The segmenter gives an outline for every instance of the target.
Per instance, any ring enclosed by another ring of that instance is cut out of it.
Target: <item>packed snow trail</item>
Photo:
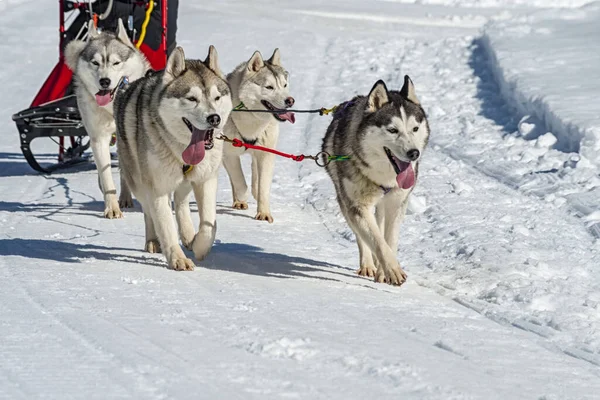
[[[191,273],[167,271],[162,256],[143,253],[143,217],[138,207],[122,220],[105,220],[95,171],[87,165],[46,178],[32,173],[19,154],[16,130],[8,117],[20,107],[13,98],[0,98],[0,126],[6,139],[0,145],[0,378],[0,398],[180,398],[404,398],[427,399],[505,398],[590,399],[600,390],[598,362],[598,246],[581,221],[556,205],[529,194],[502,175],[493,157],[478,158],[505,145],[504,127],[483,114],[478,73],[471,63],[474,39],[464,27],[424,29],[416,25],[404,38],[378,35],[383,27],[368,22],[356,35],[346,29],[339,39],[334,18],[325,28],[321,18],[303,17],[292,30],[288,22],[266,17],[254,23],[239,11],[240,2],[224,2],[222,12],[181,4],[178,40],[188,54],[204,58],[209,42],[217,46],[223,69],[228,71],[258,48],[266,55],[279,45],[284,65],[291,71],[291,89],[299,108],[330,106],[369,89],[379,77],[397,88],[404,73],[410,74],[430,115],[433,134],[415,194],[428,202],[425,212],[409,215],[402,227],[399,258],[410,279],[401,289],[377,284],[355,275],[358,257],[354,240],[338,211],[331,184],[314,164],[278,159],[272,197],[274,225],[253,221],[255,202],[246,212],[232,210],[228,179],[221,170],[217,242],[208,258]],[[0,31],[9,44],[0,43],[2,55],[22,61],[0,64],[0,84],[25,107],[55,59],[55,22],[44,17],[56,12],[54,1],[41,4],[23,3],[0,14]],[[329,117],[301,117],[295,125],[283,125],[279,150],[316,154]],[[35,30],[24,30],[18,20],[26,15],[48,34],[37,41]],[[234,39],[226,26],[253,33]],[[492,87],[485,98],[503,106]],[[513,140],[513,146],[524,151],[530,144]]]

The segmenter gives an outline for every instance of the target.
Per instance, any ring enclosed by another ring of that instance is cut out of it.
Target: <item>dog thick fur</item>
[[[232,99],[235,107],[242,102],[248,109],[261,110],[281,110],[291,107],[295,101],[289,94],[288,72],[281,65],[280,51],[276,48],[271,58],[265,61],[257,50],[247,62],[241,64],[227,76],[232,92]],[[237,138],[245,142],[273,148],[277,146],[279,131],[279,124],[284,121],[295,122],[295,115],[290,112],[277,114],[262,112],[233,112],[224,130],[225,135],[231,138]],[[275,158],[274,154],[251,150],[246,150],[252,157],[252,195],[258,202],[257,213],[255,219],[273,222],[270,207],[270,194]],[[240,156],[244,154],[245,149],[231,146],[225,146],[223,162],[230,179],[233,195],[233,209],[247,209],[248,189],[241,165]]]
[[[340,107],[329,127],[323,142],[322,150],[332,155],[347,155],[351,158],[346,161],[335,161],[328,164],[326,169],[333,181],[342,212],[356,236],[360,255],[359,275],[374,277],[376,282],[384,282],[395,285],[400,285],[405,282],[407,276],[400,266],[396,257],[400,224],[404,217],[408,202],[408,198],[414,187],[418,176],[419,162],[429,138],[429,126],[425,113],[416,96],[413,82],[406,76],[401,91],[389,91],[383,81],[378,81],[367,96],[359,96]]]
[[[117,96],[115,103],[115,115],[118,138],[117,144],[122,176],[142,206],[145,219],[146,241],[145,249],[150,252],[163,252],[171,269],[180,270],[192,270],[195,264],[186,257],[179,244],[176,226],[172,215],[171,196],[174,192],[175,214],[181,240],[184,246],[193,251],[196,258],[201,261],[209,252],[213,244],[216,232],[217,173],[222,161],[223,141],[213,139],[227,122],[232,106],[229,86],[219,68],[216,49],[211,46],[206,61],[186,60],[182,47],[177,47],[170,56],[164,71],[155,73],[134,82],[122,93]],[[195,233],[189,207],[189,194],[193,189],[198,206],[200,221],[199,231]],[[189,172],[183,173],[190,166],[194,166]]]
[[[115,130],[112,95],[121,78],[125,76],[131,81],[141,78],[150,67],[145,57],[135,47],[128,38],[126,30],[121,20],[119,20],[116,34],[108,31],[98,33],[92,21],[88,26],[88,34],[87,41],[75,40],[70,42],[65,49],[65,60],[67,65],[74,73],[76,87],[75,91],[82,120],[90,139],[90,143],[99,176],[99,185],[104,197],[105,207],[104,214],[105,218],[122,218],[121,208],[133,207],[131,193],[121,178],[121,193],[118,202],[111,170],[110,142]]]

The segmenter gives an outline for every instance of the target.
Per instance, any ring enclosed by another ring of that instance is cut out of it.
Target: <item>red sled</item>
[[[72,72],[64,62],[64,49],[70,41],[85,37],[89,20],[93,19],[99,28],[114,31],[119,18],[123,20],[132,41],[146,57],[155,71],[164,69],[169,53],[175,46],[175,39],[178,5],[178,0],[95,0],[59,0],[59,60],[28,108],[13,115],[20,137],[21,150],[28,163],[33,169],[42,173],[49,173],[88,160],[86,151],[89,147],[89,139],[82,122],[73,90]],[[49,138],[58,144],[58,163],[41,166],[31,151],[31,142],[37,138]],[[141,44],[136,40],[140,37],[144,38]]]

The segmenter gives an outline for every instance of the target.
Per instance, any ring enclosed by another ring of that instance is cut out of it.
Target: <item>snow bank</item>
[[[600,1],[578,9],[562,10],[544,10],[528,16],[507,20],[494,21],[486,26],[482,42],[488,54],[495,77],[505,98],[522,116],[531,115],[542,121],[547,129],[557,137],[556,149],[567,152],[579,152],[584,160],[600,166],[600,104],[597,100],[600,90]]]

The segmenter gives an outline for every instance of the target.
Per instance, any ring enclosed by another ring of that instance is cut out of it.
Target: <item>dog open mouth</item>
[[[185,118],[181,118],[191,132],[192,136],[189,144],[182,154],[183,161],[189,165],[197,165],[204,159],[206,150],[211,150],[214,146],[214,142],[213,137],[214,131],[213,129],[201,130],[195,127],[190,121]]]
[[[95,95],[96,101],[99,106],[103,107],[109,104],[112,100],[112,91],[107,89],[105,90],[99,90]]]
[[[396,179],[398,186],[403,189],[408,189],[415,185],[415,175],[414,170],[410,162],[405,162],[399,159],[386,147],[384,147],[384,150],[397,175]]]
[[[272,104],[265,100],[260,101],[266,109],[272,111],[279,111],[278,113],[274,113],[272,114],[278,121],[283,122],[287,121],[293,124],[295,123],[295,114],[292,112],[286,111],[283,109],[279,109],[273,106]]]

